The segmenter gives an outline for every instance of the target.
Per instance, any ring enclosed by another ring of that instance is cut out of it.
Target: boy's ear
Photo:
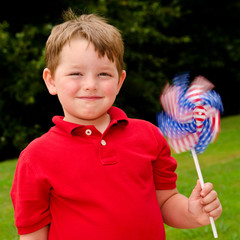
[[[120,90],[126,77],[126,72],[127,71],[123,70],[119,78],[118,85],[118,92],[117,92],[118,94]]]
[[[48,90],[51,95],[56,95],[57,93],[57,92],[54,79],[52,76],[51,71],[47,68],[45,68],[43,72],[43,78],[45,83]]]

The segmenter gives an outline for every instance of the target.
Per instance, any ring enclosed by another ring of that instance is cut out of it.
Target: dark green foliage
[[[125,44],[125,61],[127,73],[126,80],[115,104],[124,109],[130,117],[142,118],[155,123],[155,114],[162,109],[159,103],[159,95],[165,83],[171,80],[175,74],[184,71],[190,71],[192,77],[201,74],[205,76],[216,85],[216,90],[222,97],[226,115],[240,113],[240,106],[232,103],[238,102],[237,94],[240,88],[240,74],[238,70],[240,61],[240,28],[238,27],[240,7],[237,0],[232,0],[225,2],[201,0],[196,1],[184,0],[165,1],[105,0],[84,0],[80,1],[73,0],[33,2],[25,6],[22,2],[16,5],[14,9],[9,7],[13,12],[4,11],[0,15],[0,160],[5,158],[14,156],[34,138],[47,131],[51,124],[51,117],[56,114],[63,114],[57,98],[49,95],[42,80],[42,71],[45,65],[44,58],[44,46],[53,25],[62,22],[61,15],[63,11],[70,7],[79,14],[94,12],[106,17],[111,23],[121,30]],[[28,12],[31,5],[32,12]]]
[[[39,135],[42,129],[40,125],[40,118],[42,114],[39,110],[44,111],[40,104],[46,105],[47,103],[44,99],[40,99],[39,96],[46,91],[41,77],[44,64],[43,50],[44,46],[44,34],[49,33],[50,29],[47,25],[43,28],[25,25],[21,32],[14,34],[8,32],[8,24],[4,21],[0,26],[0,77],[0,111],[1,115],[0,122],[0,150],[1,152],[0,159],[15,154],[18,149],[22,149],[31,139]]]

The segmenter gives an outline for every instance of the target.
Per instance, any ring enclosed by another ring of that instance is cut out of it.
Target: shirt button
[[[85,132],[87,136],[88,134],[88,136],[92,134],[92,131],[89,129],[88,128]]]
[[[106,141],[105,140],[101,140],[101,144],[102,146],[106,146]]]

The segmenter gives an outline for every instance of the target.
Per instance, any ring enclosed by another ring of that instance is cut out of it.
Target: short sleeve
[[[47,225],[51,222],[51,217],[49,209],[49,202],[50,186],[46,178],[40,177],[42,176],[40,170],[36,171],[31,161],[31,157],[25,152],[22,152],[18,161],[11,191],[11,196],[15,212],[15,223],[19,234],[25,234],[33,232],[42,228]]]
[[[158,128],[156,133],[156,137],[158,144],[158,154],[157,158],[153,163],[153,175],[154,179],[155,187],[158,190],[165,190],[177,188],[176,187],[177,174],[175,172],[175,171],[177,167],[177,163],[175,159],[171,156],[171,151],[169,146],[166,140],[163,135],[159,129]]]

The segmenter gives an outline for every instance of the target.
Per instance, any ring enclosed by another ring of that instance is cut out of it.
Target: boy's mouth
[[[81,96],[76,98],[78,98],[78,99],[90,101],[99,100],[103,98],[104,97],[98,96]]]

